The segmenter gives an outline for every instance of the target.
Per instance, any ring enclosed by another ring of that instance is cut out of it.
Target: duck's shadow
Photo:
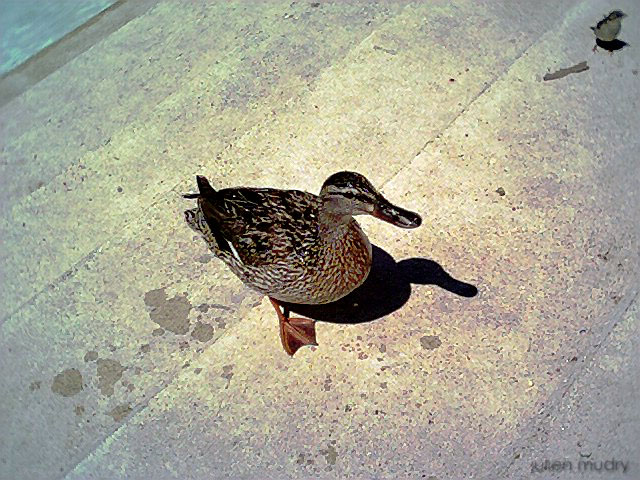
[[[606,50],[612,53],[615,51],[620,50],[625,47],[629,45],[629,44],[621,40],[617,39],[610,41],[606,41],[596,38],[596,44],[597,46]]]
[[[411,296],[411,284],[436,285],[459,296],[472,297],[478,293],[477,288],[473,285],[459,281],[452,277],[435,261],[422,258],[413,258],[402,260],[397,263],[389,253],[373,245],[373,262],[370,274],[364,284],[347,296],[333,303],[322,305],[314,305],[281,303],[284,307],[295,313],[312,319],[334,323],[355,324],[376,320],[402,307]]]

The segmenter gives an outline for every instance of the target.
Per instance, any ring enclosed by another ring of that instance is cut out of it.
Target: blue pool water
[[[41,50],[59,39],[114,3],[116,0],[0,0],[0,75],[4,74],[22,63]]]

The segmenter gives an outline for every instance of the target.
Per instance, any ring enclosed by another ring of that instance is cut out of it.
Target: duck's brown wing
[[[245,265],[257,266],[276,263],[280,261],[291,261],[304,252],[315,242],[318,233],[317,220],[319,197],[308,193],[294,190],[282,190],[263,188],[234,188],[217,191],[201,186],[201,192],[198,198],[198,204],[211,230],[217,233],[215,238],[222,237],[225,245],[221,245]]]

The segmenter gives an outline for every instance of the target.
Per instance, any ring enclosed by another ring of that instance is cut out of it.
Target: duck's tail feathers
[[[183,198],[194,199],[202,197],[208,197],[215,194],[216,192],[210,184],[206,177],[197,174],[196,178],[199,191],[198,193],[193,193],[183,194]]]

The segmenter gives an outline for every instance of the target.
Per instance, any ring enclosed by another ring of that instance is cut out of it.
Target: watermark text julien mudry
[[[603,460],[581,459],[577,461],[573,461],[568,459],[558,460],[552,460],[546,459],[542,461],[533,461],[531,464],[531,473],[556,472],[600,473],[627,473],[629,466],[629,461],[620,460],[613,458],[611,459]]]

